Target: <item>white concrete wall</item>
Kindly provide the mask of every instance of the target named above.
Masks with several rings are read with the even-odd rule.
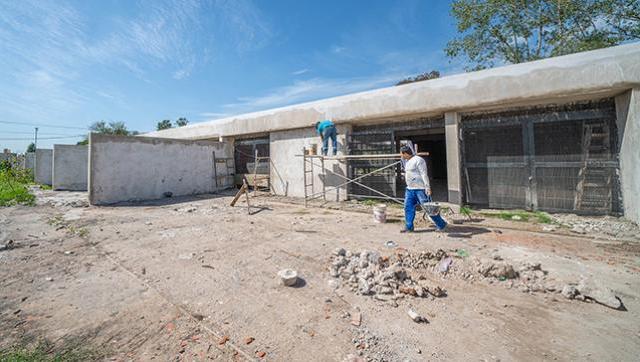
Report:
[[[296,197],[304,197],[304,187],[303,158],[294,155],[301,155],[303,147],[308,147],[312,144],[317,144],[318,153],[321,149],[321,141],[314,128],[309,128],[275,132],[270,133],[270,156],[272,163],[270,173],[271,182],[274,193],[285,196]],[[314,178],[314,192],[321,192],[323,183],[328,189],[345,182],[339,175],[347,177],[347,165],[345,161],[325,160],[325,168],[327,172],[325,176],[321,175],[320,159],[313,159],[316,164]],[[338,155],[345,155],[346,145],[346,132],[350,131],[350,125],[342,125],[337,127],[338,133]],[[327,193],[327,201],[346,200],[346,186]]]
[[[619,134],[622,138],[620,144],[620,174],[624,212],[626,218],[640,224],[640,87],[638,87],[620,96],[616,97],[616,103],[618,122]],[[622,133],[620,127],[624,130]]]
[[[47,185],[52,185],[52,177],[53,155],[53,149],[36,149],[35,156],[35,161],[34,178],[36,183]]]
[[[166,192],[171,192],[173,196],[189,195],[215,192],[213,152],[218,158],[232,157],[233,150],[230,144],[210,141],[192,141],[155,138],[114,136],[91,134],[89,149],[89,200],[91,204],[108,204],[126,201],[150,200],[163,198]],[[218,172],[226,172],[225,168],[219,165]],[[231,186],[229,181],[227,185],[219,185],[223,188]]]
[[[53,162],[52,185],[54,190],[86,191],[88,178],[88,146],[84,145],[53,145]]]

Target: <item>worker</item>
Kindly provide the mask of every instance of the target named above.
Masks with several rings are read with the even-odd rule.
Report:
[[[414,222],[416,210],[416,206],[432,201],[431,197],[432,193],[430,185],[426,163],[422,157],[415,155],[412,149],[408,146],[402,146],[400,150],[402,159],[406,160],[405,169],[405,175],[406,187],[404,204],[405,220],[405,228],[400,232],[414,232]],[[438,214],[429,217],[435,223],[437,231],[443,231],[447,225],[446,221]]]
[[[334,123],[330,120],[323,120],[315,124],[315,128],[321,138],[322,142],[322,155],[327,157],[328,151],[328,143],[330,139],[332,143],[333,156],[336,156],[337,152],[337,131]]]

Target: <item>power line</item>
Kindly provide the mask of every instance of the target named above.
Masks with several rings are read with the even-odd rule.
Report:
[[[0,121],[0,123],[8,124],[12,124],[28,126],[33,126],[49,128],[57,128],[76,129],[87,130],[90,128],[86,127],[82,127],[64,126],[51,125],[47,124],[27,123],[23,122],[3,121]]]
[[[74,136],[56,137],[46,137],[42,138],[38,137],[38,140],[47,140],[64,139],[86,137],[86,135],[72,135]],[[29,141],[33,140],[33,138],[0,138],[0,141]]]
[[[33,131],[27,132],[6,131],[2,131],[1,133],[6,134],[14,134],[29,135],[33,135],[34,132]],[[70,136],[69,134],[53,133],[39,133],[41,132],[37,133],[40,135],[47,136]]]

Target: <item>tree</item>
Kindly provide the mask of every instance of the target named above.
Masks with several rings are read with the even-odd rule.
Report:
[[[175,123],[176,125],[176,127],[182,127],[187,125],[188,124],[188,120],[186,118],[182,117],[180,118],[178,118]]]
[[[34,144],[33,142],[29,144],[26,151],[28,153],[35,152],[36,150],[35,142]]]
[[[96,133],[113,135],[132,136],[140,133],[136,131],[132,131],[128,130],[124,122],[119,121],[106,123],[105,121],[101,121],[97,122],[94,122],[89,128],[91,132]],[[88,144],[88,140],[87,138],[77,143],[79,145],[84,145]]]
[[[156,130],[158,131],[172,128],[172,125],[170,120],[166,119],[165,120],[159,121],[156,126]]]
[[[477,70],[503,63],[520,63],[555,56],[612,46],[628,40],[640,38],[640,2],[633,0],[454,0],[451,11],[452,15],[456,20],[459,36],[449,42],[445,50],[447,55],[452,58],[464,58],[469,64],[466,70]]]
[[[440,72],[435,70],[431,70],[433,71],[423,73],[418,75],[414,77],[409,77],[402,80],[397,83],[396,82],[396,86],[410,83],[422,81],[426,80],[435,79],[440,77]]]

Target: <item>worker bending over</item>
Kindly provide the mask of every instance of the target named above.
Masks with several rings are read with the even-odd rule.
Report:
[[[413,150],[407,146],[402,146],[400,150],[402,159],[406,160],[405,167],[405,174],[406,186],[404,206],[405,218],[405,228],[400,232],[413,232],[414,228],[414,222],[416,210],[416,206],[432,201],[430,184],[425,160],[421,157],[414,155]],[[435,224],[438,231],[444,230],[447,225],[446,221],[439,215],[429,216]]]
[[[334,123],[330,120],[324,120],[316,123],[315,126],[316,130],[320,136],[322,141],[322,155],[327,157],[328,151],[328,143],[330,139],[332,143],[333,156],[336,156],[337,152],[337,131]]]

